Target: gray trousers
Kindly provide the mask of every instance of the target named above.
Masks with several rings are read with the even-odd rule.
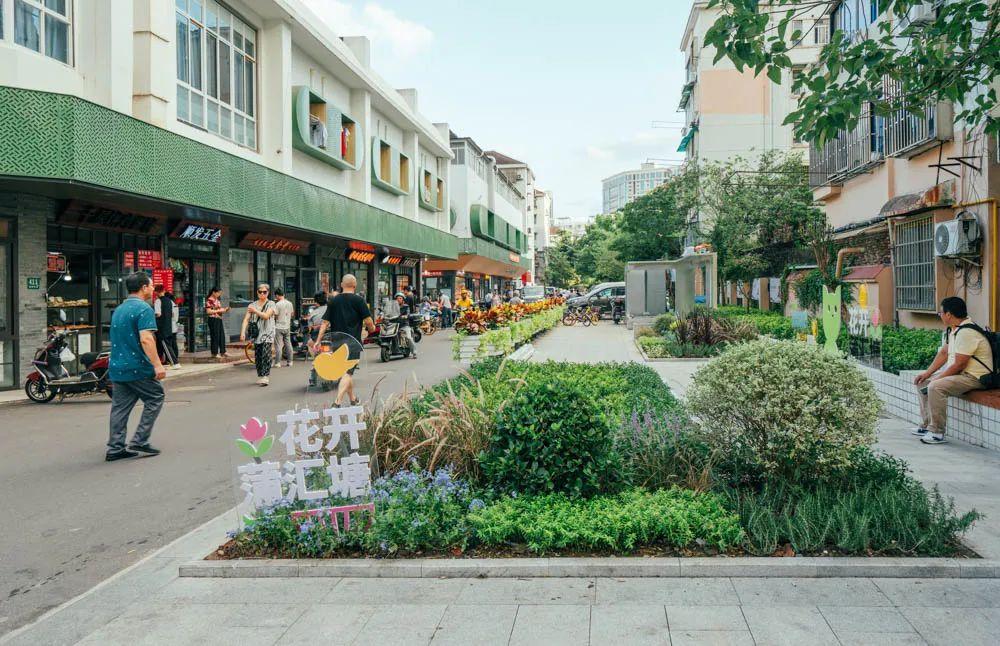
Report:
[[[292,362],[294,356],[290,330],[286,330],[276,329],[275,334],[274,346],[275,352],[275,362],[280,365],[287,349],[287,359],[288,363]]]
[[[936,379],[928,384],[925,393],[922,386],[917,388],[923,427],[933,433],[944,434],[946,429],[947,417],[947,401],[949,396],[958,396],[974,390],[983,389],[982,385],[977,378],[963,373]]]
[[[113,393],[110,417],[110,434],[108,444],[108,453],[125,449],[128,421],[131,413],[138,400],[142,399],[144,406],[140,419],[130,445],[144,445],[148,443],[155,422],[161,411],[165,395],[162,383],[154,378],[123,382],[113,382]]]

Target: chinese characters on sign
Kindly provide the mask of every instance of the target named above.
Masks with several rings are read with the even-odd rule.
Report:
[[[362,406],[326,409],[321,412],[306,409],[290,410],[277,416],[277,421],[285,427],[278,440],[289,459],[282,462],[260,460],[275,444],[275,437],[267,435],[268,425],[257,418],[250,419],[241,429],[242,438],[236,440],[240,450],[255,461],[237,468],[240,478],[240,488],[246,495],[241,507],[241,515],[246,516],[263,507],[271,506],[283,500],[288,502],[322,500],[333,496],[357,498],[369,492],[371,475],[370,456],[359,454],[359,432],[365,429]],[[301,513],[328,517],[335,523],[338,515],[366,509],[371,513],[370,505],[360,505],[349,508],[325,508],[305,510]],[[349,448],[349,454],[341,457],[339,449],[344,440]],[[351,520],[345,516],[344,525],[349,529]]]
[[[305,241],[269,236],[252,232],[246,234],[239,244],[239,247],[245,249],[252,249],[262,251],[269,251],[289,253],[304,255],[308,255],[310,243]]]
[[[177,238],[201,242],[218,243],[224,231],[223,226],[205,224],[184,220],[179,225],[174,231],[173,236]]]

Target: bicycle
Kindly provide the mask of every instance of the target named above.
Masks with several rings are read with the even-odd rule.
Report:
[[[596,306],[592,306],[586,311],[585,315],[589,320],[591,325],[596,325],[599,323],[601,316],[601,311],[600,307]]]
[[[595,322],[588,308],[578,307],[574,307],[567,310],[564,314],[562,321],[563,325],[571,326],[578,322],[582,323],[585,326],[589,326]]]

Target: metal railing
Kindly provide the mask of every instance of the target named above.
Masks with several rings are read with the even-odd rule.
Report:
[[[950,139],[952,135],[952,125],[950,113],[950,104],[933,101],[927,104],[920,113],[912,113],[902,108],[895,110],[885,117],[886,141],[886,154],[890,156],[905,156],[915,154],[942,141]]]
[[[935,311],[935,269],[933,223],[933,217],[926,217],[895,225],[895,243],[893,247],[893,262],[896,290],[896,308],[902,310]]]
[[[836,137],[819,146],[814,143],[810,145],[809,165],[810,179],[810,186],[815,187],[830,183],[839,183],[882,159],[884,144],[881,118],[873,116],[868,106],[862,112],[854,129],[841,131]]]

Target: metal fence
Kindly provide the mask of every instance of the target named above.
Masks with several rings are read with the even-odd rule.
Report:
[[[854,129],[841,131],[838,135],[821,146],[811,145],[809,160],[810,185],[814,187],[833,182],[841,181],[863,170],[872,163],[881,159],[883,147],[881,118],[872,116],[870,109],[866,107],[862,112]]]
[[[935,266],[933,232],[933,219],[928,217],[895,225],[895,243],[893,249],[894,271],[896,290],[896,308],[900,310],[935,311]]]

